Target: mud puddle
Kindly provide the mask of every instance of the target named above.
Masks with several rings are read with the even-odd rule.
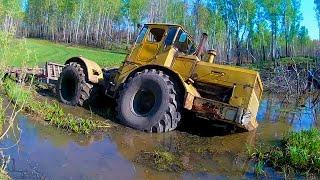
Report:
[[[6,139],[0,143],[0,147],[10,147],[18,141],[18,145],[8,149],[3,150],[5,155],[10,156],[10,162],[8,166],[9,175],[14,179],[192,179],[199,178],[203,179],[249,178],[255,178],[253,164],[248,159],[247,147],[256,145],[261,143],[270,144],[281,138],[283,134],[291,130],[297,131],[314,127],[318,127],[317,118],[319,117],[318,108],[311,103],[313,99],[307,99],[300,108],[292,109],[271,96],[266,96],[261,104],[257,119],[260,124],[259,128],[254,132],[232,134],[226,133],[222,127],[217,127],[206,121],[198,120],[187,127],[173,132],[162,134],[147,134],[110,122],[113,126],[104,132],[86,136],[71,134],[48,125],[21,114],[17,118],[17,124],[21,132],[17,128],[9,133]],[[79,116],[86,116],[97,119],[106,120],[93,114],[89,111],[81,108],[65,107],[66,111]],[[283,176],[267,168],[267,176],[274,178]],[[167,161],[162,161],[152,153],[168,156]],[[158,163],[170,163],[168,164],[160,164],[162,168],[154,165]],[[151,154],[150,159],[144,158],[146,154]]]

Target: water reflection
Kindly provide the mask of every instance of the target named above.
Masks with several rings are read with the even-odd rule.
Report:
[[[317,119],[319,115],[319,107],[314,105],[311,98],[305,100],[300,108],[295,108],[272,96],[267,96],[262,102],[257,117],[260,125],[257,131],[244,133],[228,134],[222,129],[213,125],[209,122],[196,122],[203,125],[193,126],[194,130],[182,128],[178,131],[162,134],[147,134],[127,128],[115,124],[104,133],[98,133],[88,136],[82,136],[68,133],[23,116],[18,117],[19,126],[23,132],[19,134],[11,132],[6,140],[0,142],[1,147],[13,145],[21,136],[19,145],[4,152],[13,158],[8,169],[12,178],[33,179],[47,178],[52,179],[130,179],[134,178],[141,179],[192,179],[197,178],[206,179],[246,177],[254,177],[252,165],[248,159],[247,152],[247,146],[255,146],[258,142],[271,143],[282,137],[284,133],[292,129],[297,131],[317,126]],[[161,150],[172,153],[180,160],[185,168],[183,172],[158,172],[147,162],[143,163],[135,161],[143,152],[150,151]],[[91,116],[89,111],[74,109],[69,111],[85,116]],[[270,171],[268,175],[272,177],[279,177],[277,173]],[[98,116],[94,116],[95,119],[106,120]],[[207,131],[206,136],[200,132]]]
[[[286,121],[287,124],[290,125],[290,129],[297,131],[305,130],[313,128],[318,127],[317,120],[319,117],[319,111],[320,107],[315,97],[307,97],[292,101],[288,103],[283,101],[279,97],[275,96],[267,95],[267,97],[262,100],[259,111],[257,116],[257,120],[261,123],[278,123],[281,121]]]

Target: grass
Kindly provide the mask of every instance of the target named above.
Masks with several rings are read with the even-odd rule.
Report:
[[[295,62],[297,64],[314,64],[314,60],[310,58],[302,57],[295,57],[293,58],[288,57],[280,59],[280,63],[283,64],[287,64],[289,65],[294,63]]]
[[[1,169],[0,170],[0,179],[3,180],[7,180],[11,179],[8,175],[8,174],[5,170]]]
[[[3,87],[9,99],[19,106],[21,106],[25,111],[39,116],[53,125],[59,128],[62,128],[72,132],[84,134],[88,134],[96,130],[100,127],[108,127],[106,126],[102,126],[103,122],[94,121],[89,119],[78,118],[70,114],[65,114],[62,108],[56,102],[52,103],[37,101],[33,95],[32,91],[24,88],[21,86],[10,80],[6,80]]]
[[[36,100],[33,91],[16,84],[15,82],[8,80],[2,83],[3,72],[7,66],[28,67],[40,66],[48,61],[59,63],[63,63],[69,58],[82,55],[97,62],[101,67],[110,66],[115,66],[125,59],[125,55],[123,54],[109,52],[101,49],[69,46],[65,44],[59,44],[43,40],[31,39],[16,39],[14,34],[5,33],[0,31],[0,82],[9,99],[24,110],[40,117],[46,120],[51,124],[77,133],[87,134],[99,128],[110,127],[102,122],[98,122],[87,119],[77,118],[69,114],[65,114],[60,106],[56,103],[40,102]]]
[[[292,57],[285,57],[287,58],[282,58],[276,61],[280,63],[279,64],[287,66],[294,65],[292,64],[296,63],[296,65],[300,65],[304,66],[308,64],[309,66],[313,67],[315,64],[314,60],[310,58],[300,57],[296,57],[290,58]],[[269,60],[267,61],[262,61],[255,64],[249,64],[246,66],[250,69],[257,70],[257,71],[266,69],[268,70],[272,70],[274,69],[274,65],[273,61]]]
[[[26,62],[27,66],[38,66],[44,65],[47,61],[59,63],[63,64],[66,60],[72,57],[77,56],[82,56],[90,60],[94,61],[102,67],[110,67],[119,65],[125,58],[126,54],[114,53],[106,50],[95,48],[82,47],[70,46],[66,44],[61,44],[48,41],[44,40],[34,39],[26,39],[24,40],[15,40],[18,41],[24,41],[24,44],[26,51],[20,50],[22,49],[17,49],[18,53],[15,53],[15,49],[10,50],[16,55],[10,60],[9,65],[12,66],[16,66],[20,67],[22,66],[21,62]]]
[[[0,97],[0,135],[2,135],[3,126],[5,119],[5,113],[3,105],[3,100],[1,96]]]
[[[180,159],[176,156],[170,152],[161,150],[155,150],[151,152],[142,152],[138,158],[137,161],[141,163],[146,164],[158,171],[175,172],[179,172],[185,169]]]
[[[256,175],[265,175],[265,173],[264,169],[265,163],[262,161],[258,161],[255,165],[255,167],[254,167]]]
[[[312,129],[310,130],[306,130],[299,132],[290,132],[281,140],[280,144],[269,148],[262,147],[255,150],[252,154],[255,158],[257,162],[256,167],[256,171],[259,175],[263,170],[262,166],[265,164],[275,168],[282,171],[306,174],[312,173],[316,174],[320,174],[320,130],[316,129]]]

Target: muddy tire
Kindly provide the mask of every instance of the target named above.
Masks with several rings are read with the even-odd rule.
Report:
[[[137,73],[126,82],[123,86],[118,95],[116,108],[117,114],[117,119],[123,124],[132,128],[147,132],[159,133],[166,132],[176,129],[181,118],[181,99],[180,94],[176,93],[178,89],[175,85],[174,81],[162,71],[151,69],[147,69]]]
[[[85,74],[83,69],[80,64],[74,62],[70,62],[72,63],[66,65],[62,71],[59,78],[57,86],[57,90],[58,96],[61,101],[62,102],[68,105],[77,106],[75,105],[83,106],[89,104],[90,94],[92,94],[93,88],[94,86],[88,82],[87,82],[86,78],[86,74]]]

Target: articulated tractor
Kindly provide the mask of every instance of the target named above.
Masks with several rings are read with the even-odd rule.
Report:
[[[216,50],[205,50],[207,35],[203,34],[200,44],[196,45],[190,35],[180,25],[162,24],[144,24],[129,54],[119,68],[103,69],[94,62],[82,57],[74,57],[66,61],[58,80],[57,85],[58,96],[64,104],[84,106],[92,102],[93,97],[99,92],[104,96],[110,97],[116,101],[116,109],[117,118],[121,124],[146,132],[162,133],[176,129],[185,114],[191,112],[196,116],[210,120],[221,121],[248,131],[256,129],[258,125],[256,118],[263,91],[262,83],[258,72],[228,65],[215,64]]]

